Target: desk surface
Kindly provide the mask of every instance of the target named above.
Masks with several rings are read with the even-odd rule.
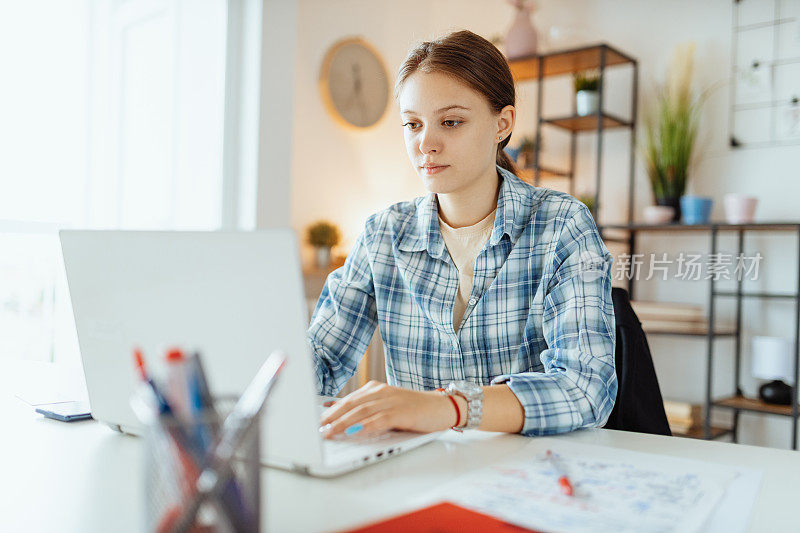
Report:
[[[262,477],[266,507],[264,522],[267,531],[333,531],[362,524],[407,510],[411,498],[444,480],[491,463],[525,447],[541,450],[557,439],[763,469],[763,481],[750,518],[750,531],[797,531],[800,520],[795,506],[800,499],[800,454],[790,451],[597,429],[581,431],[556,437],[536,438],[480,432],[457,434],[451,431],[440,440],[397,457],[335,479],[321,480],[263,468]],[[138,532],[143,530],[144,489],[141,468],[142,439],[118,434],[93,421],[66,424],[43,418],[13,395],[13,373],[3,372],[0,384],[0,406],[4,427],[0,448],[0,470],[3,480],[0,501],[0,531]]]

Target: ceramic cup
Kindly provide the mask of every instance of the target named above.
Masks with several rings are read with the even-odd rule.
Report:
[[[682,220],[684,224],[703,224],[708,223],[710,216],[713,202],[711,198],[689,195],[681,196],[680,202],[682,214]]]
[[[724,206],[726,221],[731,224],[744,224],[753,222],[756,208],[758,201],[756,197],[735,193],[729,193],[724,196]]]
[[[643,213],[643,218],[646,223],[656,225],[670,223],[673,219],[674,213],[675,211],[673,207],[667,206],[652,205],[644,208]]]

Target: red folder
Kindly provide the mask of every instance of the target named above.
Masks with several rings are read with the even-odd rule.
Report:
[[[534,531],[506,523],[496,518],[447,502],[443,502],[352,530],[345,533],[447,533],[488,532],[517,533]]]

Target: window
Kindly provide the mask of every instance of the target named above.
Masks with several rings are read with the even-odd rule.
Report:
[[[57,233],[60,228],[127,229],[220,229],[222,219],[223,159],[227,5],[226,0],[85,0],[81,1],[43,0],[4,4],[0,9],[0,57],[5,81],[0,89],[0,216],[0,356],[50,361],[62,354],[78,354],[63,272]]]

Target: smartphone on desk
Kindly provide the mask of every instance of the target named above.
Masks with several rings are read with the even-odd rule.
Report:
[[[71,401],[56,403],[38,405],[35,411],[49,418],[64,422],[69,422],[92,419],[88,403],[80,401]]]

